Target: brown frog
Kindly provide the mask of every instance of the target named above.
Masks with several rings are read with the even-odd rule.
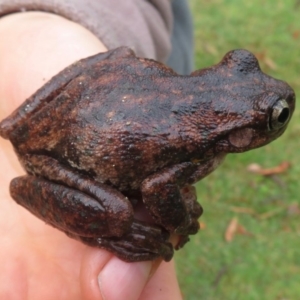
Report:
[[[182,247],[188,240],[188,236],[199,230],[198,218],[203,211],[197,201],[193,184],[207,175],[217,167],[227,153],[242,152],[265,145],[278,137],[285,131],[295,106],[295,94],[287,83],[270,77],[261,72],[256,57],[246,50],[230,51],[219,64],[193,73],[189,76],[180,76],[171,69],[156,61],[136,57],[132,50],[122,47],[77,62],[59,73],[28,99],[10,116],[0,123],[0,135],[11,141],[20,160],[28,175],[13,179],[9,189],[14,200],[48,223],[89,245],[107,249],[126,261],[151,260],[161,256],[167,262],[173,257],[173,247],[169,240],[170,234],[175,233],[180,237],[175,249]],[[151,217],[150,221],[141,220],[134,214],[140,202]]]

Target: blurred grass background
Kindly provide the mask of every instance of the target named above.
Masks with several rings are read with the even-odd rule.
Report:
[[[251,300],[300,300],[300,187],[299,183],[300,165],[299,151],[300,147],[300,133],[299,111],[298,107],[284,136],[267,146],[244,154],[229,155],[221,167],[208,177],[197,184],[198,198],[204,209],[204,214],[200,219],[203,224],[203,228],[185,248],[176,253],[177,270],[184,299],[193,300],[232,300],[236,299]],[[225,0],[189,0],[194,18],[195,30],[195,45],[196,69],[202,68],[219,62],[225,53],[234,48],[245,48],[253,52],[257,57],[263,70],[274,77],[287,81],[300,96],[300,0],[265,1]],[[284,161],[288,161],[292,167],[282,174],[270,177],[265,177],[248,172],[247,165],[257,163],[266,168],[277,166]],[[232,242],[225,242],[224,235],[229,224],[236,217],[242,234],[234,234]]]

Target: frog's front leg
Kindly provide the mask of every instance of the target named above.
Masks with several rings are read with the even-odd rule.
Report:
[[[62,230],[71,236],[84,242],[89,245],[107,249],[126,261],[148,260],[161,256],[166,260],[170,260],[173,254],[173,247],[168,241],[168,235],[159,227],[141,223],[133,218],[134,213],[131,204],[127,198],[119,192],[111,187],[94,181],[61,164],[53,158],[41,155],[25,155],[22,162],[29,175],[16,178],[11,182],[10,190],[13,198],[16,202],[25,207],[34,214],[53,226]]]
[[[144,180],[142,187],[142,194],[145,205],[152,215],[157,223],[160,224],[169,231],[186,237],[190,234],[195,234],[199,229],[199,224],[197,220],[202,213],[202,209],[200,205],[196,200],[195,188],[190,185],[189,179],[197,169],[197,166],[190,162],[186,162],[167,168],[161,172],[155,174]],[[180,244],[185,244],[181,240]]]

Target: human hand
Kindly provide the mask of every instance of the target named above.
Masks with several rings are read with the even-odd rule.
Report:
[[[1,139],[0,144],[0,159],[1,163],[0,182],[0,263],[2,270],[0,277],[0,299],[58,299],[144,299],[181,299],[173,263],[146,262],[134,263],[126,263],[120,260],[107,251],[88,247],[76,241],[69,238],[63,233],[39,220],[13,201],[9,196],[8,189],[10,180],[24,173],[20,166],[9,142]],[[45,13],[33,12],[35,13],[14,14],[0,19],[0,35],[2,39],[0,46],[0,120],[5,117],[51,77],[66,66],[77,60],[106,50],[105,46],[91,33],[79,25],[57,16]]]

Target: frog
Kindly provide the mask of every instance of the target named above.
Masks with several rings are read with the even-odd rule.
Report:
[[[195,184],[217,168],[228,153],[240,153],[266,145],[283,134],[295,109],[295,93],[287,83],[263,73],[257,59],[251,52],[241,49],[229,51],[218,64],[192,72],[190,75],[180,75],[162,63],[154,60],[136,56],[132,48],[120,47],[78,61],[64,69],[47,82],[10,115],[0,123],[0,135],[11,142],[26,175],[15,178],[10,182],[10,194],[17,203],[48,224],[89,246],[105,249],[126,262],[132,262],[160,259],[171,261],[175,250],[182,248],[199,229],[199,218],[204,210],[197,200]],[[176,235],[176,242],[169,241]]]

